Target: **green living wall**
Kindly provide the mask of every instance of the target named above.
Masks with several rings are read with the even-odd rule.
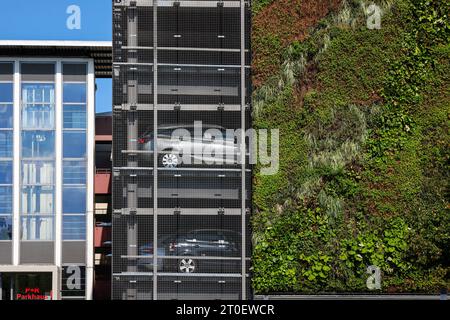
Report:
[[[280,128],[280,171],[275,175],[263,176],[256,165],[253,186],[253,252],[252,281],[255,294],[280,293],[367,292],[367,267],[373,265],[381,269],[381,288],[376,291],[389,293],[408,292],[436,293],[450,286],[449,126],[450,120],[449,69],[450,2],[442,0],[380,0],[375,2],[381,9],[381,29],[369,29],[366,23],[373,13],[369,9],[369,2],[357,0],[337,1],[291,0],[286,7],[286,0],[254,0],[253,33],[254,69],[254,128]]]

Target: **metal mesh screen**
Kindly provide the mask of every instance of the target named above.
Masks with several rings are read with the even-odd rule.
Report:
[[[249,280],[250,233],[249,222],[251,203],[251,168],[248,157],[242,162],[243,143],[234,133],[251,128],[250,31],[250,3],[245,1],[192,1],[113,0],[114,37],[113,105],[113,257],[112,298],[118,299],[248,299],[250,295]]]

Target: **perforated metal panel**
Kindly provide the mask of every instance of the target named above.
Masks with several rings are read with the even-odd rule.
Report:
[[[114,299],[244,299],[250,298],[249,281],[250,249],[251,167],[245,154],[249,150],[235,133],[251,128],[250,31],[250,3],[246,1],[199,1],[113,0],[114,33],[113,38],[114,65],[113,70],[113,256],[112,295]]]

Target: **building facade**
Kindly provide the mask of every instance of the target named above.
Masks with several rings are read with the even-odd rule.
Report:
[[[94,243],[95,257],[94,263],[95,267],[94,300],[110,300],[111,296],[111,216],[112,169],[112,112],[97,113],[95,129],[96,133],[95,140],[95,217]]]
[[[22,300],[61,299],[92,299],[94,272],[94,248],[93,243],[94,225],[94,140],[96,55],[108,54],[111,48],[109,43],[17,41],[0,41],[0,293],[0,299]],[[103,72],[99,63],[98,74]]]
[[[250,32],[251,9],[249,1],[201,1],[113,0],[113,225],[112,298],[124,300],[159,299],[247,299],[251,297],[249,275],[250,256],[251,168],[243,133],[251,127]],[[173,137],[182,132],[183,136]]]

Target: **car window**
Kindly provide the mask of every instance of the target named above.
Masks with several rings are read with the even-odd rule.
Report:
[[[229,141],[234,142],[235,140],[235,136],[233,135],[227,135],[227,134],[226,130],[222,130],[222,133],[225,141]]]
[[[196,237],[198,241],[217,242],[215,241],[223,240],[223,234],[222,236],[219,232],[211,231],[204,231],[196,233]]]
[[[209,140],[222,141],[224,140],[226,136],[223,129],[216,128],[212,128],[206,127],[203,131],[203,135],[204,139]]]
[[[186,236],[180,235],[179,237],[179,241],[191,241],[197,238],[195,236],[192,232],[190,232],[185,235]]]
[[[158,136],[171,137],[174,130],[166,129],[158,129]]]
[[[240,241],[240,234],[234,232],[228,231],[230,232],[224,232],[227,239],[227,241],[235,243],[239,243]]]
[[[148,129],[150,130],[145,131],[143,135],[144,136],[149,136],[153,135],[153,129]]]

